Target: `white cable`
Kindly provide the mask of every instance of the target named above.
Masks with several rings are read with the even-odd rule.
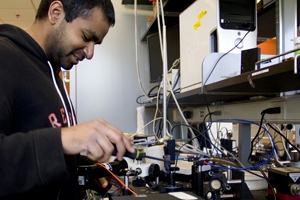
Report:
[[[129,138],[130,138],[137,134],[146,127],[153,122],[153,123],[158,120],[164,118],[162,117],[158,117],[160,118],[156,118],[152,120],[146,124],[143,126],[145,127],[143,127],[135,133],[129,136]],[[167,121],[170,126],[171,128],[172,126],[172,125],[170,121]],[[154,133],[155,136],[157,140],[159,140],[158,136]]]
[[[162,25],[165,26],[164,13],[164,9],[163,5],[162,0],[158,1],[160,2],[161,13],[162,19]],[[164,37],[163,39],[165,39]]]
[[[162,82],[164,86],[163,87],[163,132],[162,137],[166,136],[167,134],[167,128],[166,123],[167,113],[166,109],[167,87],[166,78],[168,69],[167,61],[167,52],[166,47],[167,49],[166,32],[166,28],[164,18],[164,13],[162,1],[159,2],[161,3],[157,2],[156,5],[157,22],[159,38],[161,54],[162,58],[163,68],[163,82]],[[161,13],[162,20],[163,34],[163,40],[162,37],[161,31],[160,16],[160,11]],[[159,92],[158,93],[156,109],[156,115],[158,110]],[[153,124],[153,131],[155,131],[155,124]],[[159,90],[160,92],[160,87]]]
[[[164,115],[163,124],[163,136],[166,136],[166,132],[167,128],[166,125],[167,111],[167,107],[166,103],[167,99],[167,88],[168,84],[167,73],[167,52],[166,47],[167,49],[166,43],[167,45],[166,38],[166,28],[167,27],[163,26],[163,53],[164,57],[163,58],[163,117]]]
[[[69,116],[68,111],[63,98],[58,86],[56,81],[55,78],[52,66],[50,62],[48,60],[48,65],[50,69],[53,82],[57,92],[61,100],[64,107],[66,113],[65,113],[67,120],[68,125],[70,128],[70,120]]]
[[[157,99],[156,104],[156,108],[154,116],[154,121],[152,129],[153,127],[153,134],[154,132],[157,136],[157,134],[155,130],[156,124],[155,122],[157,118],[157,116],[159,109],[159,103],[160,89],[162,88],[161,84],[159,88],[158,87],[157,97],[156,97]],[[174,137],[167,131],[166,130],[166,135],[171,138]],[[164,117],[160,117],[160,119],[164,119]],[[170,125],[169,123],[170,127],[173,127]],[[167,122],[169,121],[167,120],[166,120]]]
[[[175,149],[185,153],[195,153],[203,155],[210,156],[207,153],[197,148],[196,148],[192,145],[182,142],[176,142],[176,144]]]
[[[158,112],[159,108],[158,110],[159,107],[160,91],[162,87],[162,83],[161,83],[158,89],[157,95],[156,98],[157,102],[156,100],[156,109],[154,115],[154,119],[158,118],[157,117]],[[179,57],[178,59],[176,59],[173,63],[172,68],[170,70],[178,65],[180,61]],[[156,125],[155,126],[155,122],[154,120],[153,127],[153,134],[154,132],[157,136],[155,129]],[[177,74],[179,73],[178,71],[176,76],[180,76]],[[168,136],[172,137],[169,133]]]
[[[157,116],[159,109],[158,110],[159,104],[160,94],[161,84],[160,87],[158,89],[156,100],[156,109],[154,115],[154,119],[158,118],[157,117]],[[153,128],[153,133],[157,134],[155,129],[156,125],[156,119],[153,123],[153,125],[152,130]]]
[[[167,135],[167,125],[166,121],[167,115],[167,107],[166,103],[167,99],[167,85],[168,87],[167,78],[168,67],[167,58],[167,44],[166,31],[166,27],[164,19],[164,13],[162,1],[160,1],[161,11],[162,20],[163,34],[163,46],[162,44],[163,50],[163,88],[163,126],[163,137]]]
[[[193,128],[190,128],[189,124],[184,116],[181,107],[180,109],[180,105],[179,105],[175,95],[172,89],[170,91],[171,93],[175,103],[182,117],[182,118],[190,131],[192,135],[192,139],[193,138],[197,135],[195,135],[193,130],[191,129]],[[200,149],[200,145],[198,140],[197,139],[193,139],[192,142],[193,146],[195,146],[195,147]],[[166,77],[168,85],[170,85],[168,78],[169,77]],[[169,87],[172,88],[172,86]]]
[[[167,88],[166,78],[167,74],[167,53],[166,49],[167,45],[166,38],[166,28],[164,18],[164,14],[162,1],[160,1],[160,6],[159,3],[156,3],[157,17],[158,32],[159,36],[160,46],[162,59],[163,67],[163,85],[164,83],[163,90],[163,131],[162,137],[166,136],[167,134],[166,118],[167,118],[166,104]],[[160,14],[160,10],[161,12],[162,21],[163,33],[163,40],[161,34]],[[157,101],[159,101],[159,98],[157,98]]]
[[[157,17],[157,23],[158,29],[159,39],[161,54],[162,61],[163,59],[163,46],[162,37],[161,30],[160,15],[160,4],[158,3],[156,3],[156,7],[157,13],[156,11]],[[163,15],[162,16],[163,18]]]
[[[273,148],[271,149],[276,149],[275,146],[276,148],[276,144],[271,141],[273,141],[271,135],[269,134],[267,134],[271,143],[272,147]],[[275,161],[276,160],[279,164],[279,158],[276,150],[274,152]],[[264,129],[269,131],[268,127],[267,126],[263,124],[263,127],[266,128]]]
[[[152,100],[145,91],[142,85],[141,79],[140,76],[140,72],[138,60],[138,55],[137,40],[138,40],[137,35],[137,0],[134,0],[134,10],[135,32],[135,51],[136,67],[138,80],[140,88],[143,93],[147,99],[147,100],[151,102]]]
[[[285,144],[284,139],[282,136],[280,136],[284,150],[286,153],[290,161],[291,160],[292,160],[290,155],[287,149]],[[275,124],[274,125],[278,131],[282,134],[282,132],[280,128]],[[274,139],[275,141],[275,136]]]
[[[161,40],[161,36],[160,36],[161,52],[164,52],[162,53],[163,63],[163,67],[164,71],[163,76],[163,84],[164,82],[163,90],[164,88],[163,97],[163,115],[165,119],[167,114],[166,111],[166,104],[167,88],[169,85],[169,81],[167,75],[167,70],[168,72],[167,65],[167,47],[166,28],[164,18],[164,14],[163,5],[162,1],[160,1],[161,13],[162,18],[163,36],[163,43]],[[188,125],[188,123],[184,116],[180,107],[174,94],[172,89],[170,89],[172,95],[180,113],[184,120],[187,125]],[[157,14],[158,26],[159,34],[160,34],[159,11],[158,2],[157,5]],[[196,139],[192,140],[193,145],[197,148],[199,148],[199,144],[198,140],[194,140]],[[164,131],[166,131],[166,123],[164,120],[163,127]],[[192,129],[189,126],[189,130],[191,131],[193,137],[195,137],[195,135]],[[163,133],[166,134],[165,132]]]
[[[170,73],[171,72],[173,68],[177,67],[180,62],[180,58],[179,58],[177,59],[176,59],[173,63],[171,67],[168,71]]]

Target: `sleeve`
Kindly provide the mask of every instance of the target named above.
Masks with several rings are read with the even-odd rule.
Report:
[[[5,136],[4,134],[0,134],[0,178],[0,196],[4,196],[13,193],[27,191],[34,187],[49,184],[68,179],[70,175],[69,175],[64,156],[61,141],[60,132],[61,128],[47,128],[25,133],[15,133],[9,136]],[[51,148],[49,148],[49,144],[51,144]]]
[[[15,102],[23,102],[20,97],[13,93],[15,89],[24,96],[28,95],[27,91],[23,90],[20,86],[23,82],[15,77],[27,77],[29,81],[32,74],[25,74],[16,69],[23,67],[22,59],[15,56],[10,48],[5,46],[6,43],[1,40],[0,57],[1,62],[0,71],[0,159],[0,197],[9,195],[13,193],[21,193],[30,190],[35,187],[53,184],[69,179],[70,175],[63,150],[61,138],[61,128],[42,128],[49,125],[39,124],[41,128],[36,128],[29,123],[34,124],[34,120],[42,120],[37,117],[31,120],[29,114],[34,115],[42,110],[33,111],[27,115],[27,120],[22,121],[22,123],[27,123],[28,130],[18,132],[14,130],[21,130],[19,121],[14,120],[17,118],[21,118],[20,115],[26,115],[26,112],[21,113],[18,106],[16,109]],[[29,106],[25,104],[19,104],[23,107]],[[16,76],[17,72],[19,76]]]

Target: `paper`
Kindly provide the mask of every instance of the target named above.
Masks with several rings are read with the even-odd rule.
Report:
[[[169,194],[177,198],[184,200],[197,199],[197,198],[193,196],[183,192],[169,192]]]

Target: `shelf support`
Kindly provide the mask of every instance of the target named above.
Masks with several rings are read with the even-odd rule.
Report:
[[[238,128],[239,126],[239,130],[238,135],[239,133],[238,140],[239,147],[238,152],[238,158],[245,167],[251,166],[250,165],[248,162],[248,157],[250,152],[251,142],[251,124],[247,123],[239,123]]]

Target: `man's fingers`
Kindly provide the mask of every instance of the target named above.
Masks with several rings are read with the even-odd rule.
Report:
[[[99,119],[100,120],[96,120],[68,128],[62,128],[61,134],[64,153],[72,155],[77,154],[83,151],[86,151],[89,158],[101,162],[105,162],[109,159],[115,147],[118,152],[116,156],[121,161],[126,151],[134,154],[135,151],[130,142],[123,133],[103,120]]]
[[[98,179],[102,187],[105,188],[108,186],[108,180],[107,182],[106,178],[102,178],[104,177]]]
[[[130,153],[134,153],[135,151],[134,147],[132,146],[131,142],[128,138],[127,139],[125,135],[123,138],[124,145],[125,143],[125,147]]]
[[[115,144],[115,147],[117,151],[116,158],[117,156],[118,160],[122,160],[123,156],[127,150],[128,151],[131,153],[134,153],[135,151],[130,142],[123,133],[114,127],[107,123],[103,120],[98,121],[107,128],[108,132],[106,132],[106,135],[111,142],[111,143]]]

